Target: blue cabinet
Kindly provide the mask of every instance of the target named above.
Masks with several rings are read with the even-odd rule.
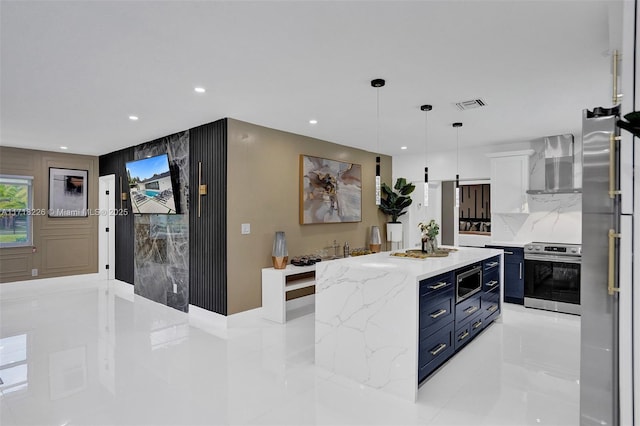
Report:
[[[421,281],[419,289],[420,293],[419,310],[419,351],[418,355],[419,369],[419,381],[423,380],[453,354],[455,346],[454,339],[454,324],[455,306],[453,272],[450,272]]]
[[[492,248],[496,248],[504,250],[504,301],[509,303],[524,304],[524,249],[517,247],[491,246],[487,245],[486,247]]]
[[[456,274],[468,271],[469,266],[457,270],[421,281],[419,289],[420,293],[419,306],[419,345],[418,356],[419,382],[423,380],[469,342],[496,318],[500,315],[500,273],[501,269],[500,256],[496,256],[482,262],[482,279],[480,291],[468,297],[456,304],[455,291]]]

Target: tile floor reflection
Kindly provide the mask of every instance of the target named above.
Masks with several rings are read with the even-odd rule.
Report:
[[[0,425],[211,425],[215,424],[288,425],[319,424],[366,425],[579,425],[579,367],[580,317],[527,309],[513,305],[505,305],[503,320],[487,329],[423,385],[414,404],[360,386],[314,366],[314,315],[308,313],[281,325],[262,320],[257,310],[244,315],[228,330],[199,326],[189,315],[134,295],[132,286],[115,281],[105,282],[90,276],[6,284],[0,286]]]

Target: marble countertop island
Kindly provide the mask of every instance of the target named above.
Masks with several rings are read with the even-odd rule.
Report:
[[[417,396],[418,385],[419,301],[419,282],[424,279],[457,269],[497,255],[502,256],[502,250],[493,249],[460,247],[447,257],[420,259],[401,258],[390,256],[390,252],[348,258],[316,264],[315,363],[337,374],[348,377],[362,384],[414,401]]]

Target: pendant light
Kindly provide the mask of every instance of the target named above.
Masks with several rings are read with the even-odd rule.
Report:
[[[379,110],[380,112],[379,103],[379,88],[384,87],[386,83],[384,79],[375,79],[371,81],[371,86],[377,89],[377,108],[376,112],[377,116],[376,121],[377,125],[376,129],[377,139],[377,148],[378,156],[376,156],[376,168],[375,189],[375,193],[376,205],[379,206],[381,202],[381,193],[380,170],[380,156],[379,123]]]
[[[460,121],[452,124],[453,127],[456,128],[456,151],[457,149],[456,157],[457,161],[456,172],[456,188],[455,205],[458,209],[460,205],[460,199],[459,176],[459,129],[464,125]]]
[[[427,116],[428,116],[427,112],[432,110],[432,105],[425,104],[420,107],[421,111],[425,111],[425,157],[424,180],[424,198],[423,205],[428,207],[429,200],[429,196],[428,192],[429,188],[428,177],[428,123]]]

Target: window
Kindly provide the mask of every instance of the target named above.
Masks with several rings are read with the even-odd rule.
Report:
[[[32,204],[32,185],[33,177],[0,175],[0,248],[5,247],[9,247],[28,246],[32,244],[32,233],[31,214],[34,212]]]

